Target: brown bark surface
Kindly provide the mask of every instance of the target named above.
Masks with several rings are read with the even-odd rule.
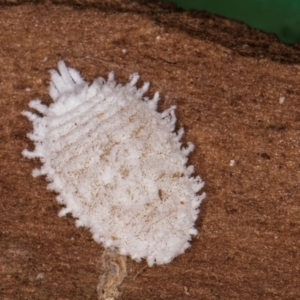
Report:
[[[94,242],[89,231],[83,228],[76,228],[72,217],[58,218],[60,208],[53,193],[46,189],[46,178],[32,178],[31,171],[41,163],[23,158],[20,152],[27,147],[32,150],[33,145],[25,135],[32,130],[32,125],[20,112],[27,109],[29,101],[37,97],[49,104],[51,100],[48,94],[49,69],[56,68],[58,60],[63,59],[68,65],[78,69],[87,81],[114,70],[117,81],[125,83],[132,72],[139,72],[143,81],[151,81],[150,96],[157,90],[161,93],[160,110],[173,105],[177,106],[178,127],[183,126],[186,131],[185,140],[194,142],[196,149],[190,157],[190,162],[205,182],[206,199],[202,204],[197,226],[199,233],[188,250],[169,264],[150,268],[146,264],[127,260],[127,275],[120,288],[123,292],[123,299],[300,299],[300,293],[300,130],[300,45],[289,46],[282,44],[272,35],[267,35],[237,22],[221,18],[207,13],[182,12],[169,5],[143,1],[88,1],[86,6],[77,0],[76,6],[45,3],[14,6],[0,6],[0,205],[0,300],[37,299],[74,300],[97,299],[96,287],[102,271],[101,258],[103,247]],[[285,96],[283,104],[278,100]]]

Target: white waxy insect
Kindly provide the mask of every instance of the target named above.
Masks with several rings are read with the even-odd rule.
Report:
[[[83,80],[78,71],[67,67],[62,60],[58,64],[58,71],[51,70],[50,94],[54,102],[48,106],[42,104],[40,100],[32,100],[28,106],[38,111],[39,115],[26,111],[22,113],[33,122],[34,131],[27,136],[35,143],[35,151],[24,150],[23,155],[28,158],[39,158],[43,164],[41,168],[33,170],[33,176],[46,175],[49,182],[48,188],[58,193],[57,201],[64,206],[59,215],[63,216],[70,212],[76,220],[76,225],[89,228],[95,241],[101,243],[104,247],[114,249],[123,255],[129,255],[136,260],[147,259],[148,265],[168,263],[188,248],[191,235],[197,234],[194,224],[199,212],[199,206],[205,194],[197,194],[204,184],[199,177],[192,177],[194,166],[186,166],[188,154],[195,148],[190,142],[187,148],[182,147],[180,140],[184,132],[183,128],[175,132],[176,119],[173,106],[161,113],[157,112],[158,92],[152,100],[143,96],[150,84],[146,83],[139,89],[137,88],[138,74],[133,74],[129,83],[122,85],[115,82],[113,72],[109,73],[107,82],[99,76],[91,85]]]

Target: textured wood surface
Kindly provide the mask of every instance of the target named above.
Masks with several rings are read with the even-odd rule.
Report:
[[[117,80],[125,83],[132,72],[139,72],[143,81],[151,81],[150,96],[158,89],[161,94],[160,110],[175,104],[177,107],[178,127],[185,126],[187,141],[192,141],[196,147],[190,161],[204,181],[207,197],[203,203],[197,225],[200,232],[186,252],[167,265],[149,268],[146,264],[127,260],[127,275],[120,288],[125,299],[300,299],[300,253],[300,104],[300,45],[289,46],[282,44],[272,35],[267,35],[242,24],[205,13],[182,12],[169,5],[131,1],[107,1],[85,6],[80,1],[75,5],[25,4],[17,6],[0,6],[0,212],[0,299],[43,299],[97,299],[97,285],[103,272],[101,258],[103,248],[94,242],[88,230],[75,228],[73,217],[59,218],[55,194],[47,190],[46,178],[33,178],[30,171],[40,163],[22,158],[21,150],[34,147],[25,134],[32,129],[30,122],[19,113],[27,107],[30,100],[39,97],[46,103],[51,103],[48,93],[49,69],[56,68],[58,60],[62,59],[80,71],[84,78],[91,80],[114,69]],[[279,98],[284,96],[284,102],[280,103]]]

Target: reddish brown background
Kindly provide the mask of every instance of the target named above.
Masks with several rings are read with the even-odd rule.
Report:
[[[125,299],[300,299],[299,277],[300,273],[300,155],[300,45],[288,46],[281,43],[272,35],[267,35],[239,23],[205,13],[177,11],[173,6],[149,1],[95,1],[27,3],[17,6],[0,5],[0,259],[0,299],[53,299],[57,300],[78,299],[97,299],[96,287],[101,270],[100,258],[104,248],[94,242],[88,230],[76,228],[71,217],[61,218],[57,216],[60,208],[55,199],[55,194],[46,189],[47,184],[44,178],[33,178],[30,171],[40,163],[22,158],[21,150],[34,147],[25,135],[33,126],[20,113],[33,98],[40,97],[46,104],[51,102],[48,92],[49,76],[48,70],[56,67],[58,60],[63,59],[71,66],[77,68],[88,81],[106,74],[113,69],[118,80],[124,83],[132,72],[139,71],[142,80],[151,81],[150,96],[158,89],[161,93],[160,110],[177,104],[178,125],[186,129],[186,140],[195,143],[196,149],[189,159],[205,182],[206,199],[202,204],[197,226],[200,233],[192,242],[191,248],[168,265],[149,268],[145,262],[139,263],[128,260],[128,275],[121,287]],[[278,103],[281,96],[286,97],[283,104]],[[237,161],[235,166],[229,166],[231,160]],[[3,5],[15,1],[0,1]]]

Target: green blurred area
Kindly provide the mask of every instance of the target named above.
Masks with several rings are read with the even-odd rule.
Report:
[[[300,0],[170,0],[165,0],[165,2],[175,2],[178,7],[185,9],[203,10],[217,14],[225,17],[242,21],[254,28],[257,28],[265,32],[275,33],[284,43],[300,43]]]

